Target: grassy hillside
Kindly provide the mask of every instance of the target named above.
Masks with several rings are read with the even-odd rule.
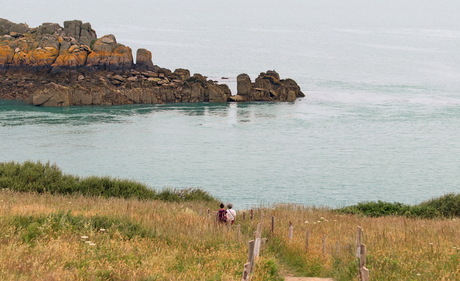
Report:
[[[247,255],[247,241],[251,239],[258,223],[262,223],[265,237],[269,238],[256,269],[252,281],[281,280],[281,270],[287,270],[302,276],[334,277],[338,280],[357,280],[356,229],[358,225],[363,227],[368,256],[367,264],[372,280],[460,280],[460,220],[452,214],[435,219],[400,216],[375,217],[343,213],[335,210],[289,205],[280,205],[254,209],[254,220],[249,220],[249,211],[238,210],[237,224],[231,228],[223,227],[214,222],[214,211],[218,209],[216,200],[199,190],[194,196],[187,196],[188,191],[171,190],[164,193],[151,190],[137,183],[118,185],[123,180],[90,178],[105,183],[94,194],[87,185],[80,184],[88,180],[64,175],[54,165],[29,163],[22,164],[8,163],[0,171],[0,280],[240,280]],[[447,210],[455,209],[456,194],[421,203],[426,204],[441,214]],[[290,221],[294,229],[292,241],[287,235]],[[272,216],[275,222],[274,234],[270,232]],[[308,249],[305,244],[307,230],[309,234]],[[243,211],[247,220],[242,221]],[[133,187],[125,190],[121,186]],[[208,216],[208,209],[213,210]]]

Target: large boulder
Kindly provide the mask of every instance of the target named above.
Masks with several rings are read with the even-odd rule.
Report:
[[[227,85],[218,85],[211,82],[208,82],[206,90],[208,98],[210,99],[208,101],[212,103],[222,103],[227,102],[229,97],[231,94],[230,90]]]
[[[181,69],[175,69],[175,71],[173,73],[177,78],[184,81],[190,78],[190,71],[188,69],[184,69],[180,68]]]
[[[249,75],[244,73],[237,76],[237,94],[243,96],[245,96],[250,95],[252,88],[252,84]]]
[[[87,65],[95,67],[99,69],[110,70],[122,70],[131,69],[133,66],[133,58],[131,48],[128,47],[121,44],[118,44],[114,35],[106,35],[96,40],[92,46],[92,52],[88,56],[87,61]]]
[[[92,50],[86,45],[72,45],[66,50],[61,50],[61,51],[55,62],[52,66],[55,67],[68,67],[75,68],[73,67],[85,66],[88,55]]]
[[[23,23],[14,23],[8,20],[1,18],[0,19],[0,35],[7,35],[12,33],[17,34],[21,34],[29,32],[29,28],[27,24]]]
[[[45,87],[45,86],[35,92],[32,97],[32,104],[39,106],[49,106],[53,107],[62,106],[66,106],[70,105],[69,97],[70,89],[67,87],[53,83],[51,83]]]
[[[140,71],[151,70],[155,69],[152,60],[152,54],[149,50],[141,48],[137,50],[136,55],[136,63],[135,68]]]
[[[294,101],[299,97],[304,97],[305,95],[301,92],[300,88],[294,80],[290,79],[282,80],[277,72],[273,70],[268,70],[270,71],[260,73],[258,77],[256,78],[254,83],[251,83],[250,77],[246,74],[240,74],[237,78],[237,88],[238,92],[237,95],[229,98],[232,101]]]
[[[36,31],[37,36],[39,36],[59,34],[63,31],[63,29],[59,24],[55,23],[43,23],[43,24],[36,28],[35,33]]]
[[[91,28],[91,24],[89,23],[82,23],[82,21],[78,20],[73,20],[71,21],[65,21],[64,24],[64,33],[66,36],[74,38],[78,42],[83,45],[87,45],[90,46],[93,41],[97,39],[96,32]]]

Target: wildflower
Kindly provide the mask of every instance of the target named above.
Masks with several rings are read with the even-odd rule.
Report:
[[[101,232],[105,232],[107,230],[103,228],[102,228],[98,230]]]
[[[86,236],[81,236],[81,239],[84,240],[88,239],[90,237]]]
[[[309,222],[310,221],[305,221],[305,224],[308,224]]]
[[[89,243],[90,246],[95,246],[97,244],[93,243]]]
[[[418,273],[415,275],[419,276],[422,274]]]

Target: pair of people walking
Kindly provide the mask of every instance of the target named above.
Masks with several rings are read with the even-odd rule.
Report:
[[[220,205],[220,208],[217,214],[217,221],[224,224],[234,224],[236,217],[236,211],[231,208],[233,208],[233,204],[229,203],[227,206],[227,209],[225,209],[225,206],[222,202]]]

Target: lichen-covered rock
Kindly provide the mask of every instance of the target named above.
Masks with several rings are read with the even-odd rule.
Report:
[[[304,96],[296,82],[291,79],[283,79],[274,71],[263,72],[252,82],[248,74],[242,74],[237,77],[237,95],[233,96],[228,86],[219,84],[200,74],[190,75],[190,70],[179,68],[173,71],[153,65],[151,52],[145,49],[137,50],[136,64],[134,64],[131,48],[118,43],[114,35],[107,35],[98,39],[90,24],[76,20],[64,22],[64,28],[55,23],[44,23],[36,28],[30,28],[25,24],[16,24],[4,19],[0,19],[0,98],[22,100],[37,106],[100,105],[145,103],[211,102],[211,103],[259,101],[293,101],[297,98]]]
[[[61,52],[52,66],[55,67],[70,67],[72,68],[86,65],[86,61],[89,53],[91,53],[91,49],[86,45],[72,45],[66,50]]]
[[[100,69],[109,70],[122,70],[131,69],[133,66],[133,58],[131,48],[128,47],[121,44],[118,44],[114,35],[106,35],[95,41],[92,47],[92,52],[88,55],[87,60],[87,65]]]
[[[10,46],[6,45],[0,45],[0,65],[12,64],[14,53],[14,51]]]

